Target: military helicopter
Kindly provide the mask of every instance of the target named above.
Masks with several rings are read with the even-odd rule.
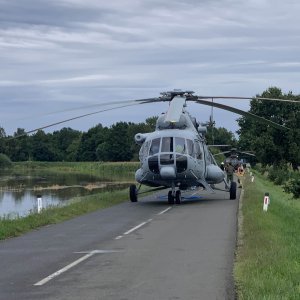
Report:
[[[199,104],[215,107],[242,115],[276,128],[282,130],[289,130],[284,126],[242,110],[212,101],[215,99],[245,99],[249,100],[253,99],[300,103],[299,101],[277,99],[240,97],[206,96],[196,96],[193,91],[186,91],[176,90],[168,92],[163,92],[160,97],[136,100],[122,101],[103,103],[100,106],[111,105],[119,105],[112,108],[104,109],[81,115],[65,120],[31,130],[13,138],[17,138],[24,135],[62,123],[110,110],[117,109],[134,105],[161,102],[169,102],[169,106],[168,111],[160,116],[157,121],[155,131],[150,133],[140,133],[135,135],[135,142],[141,146],[139,154],[140,164],[140,168],[136,171],[135,176],[136,180],[140,185],[137,189],[135,184],[130,186],[129,193],[131,202],[137,202],[141,185],[147,185],[156,189],[165,189],[170,188],[168,195],[168,204],[180,204],[182,199],[181,195],[181,191],[192,187],[199,186],[212,193],[216,190],[215,185],[224,182],[226,191],[230,193],[230,199],[235,199],[237,186],[235,182],[226,183],[224,171],[218,166],[205,141],[206,126],[197,122],[186,110],[187,102],[192,101]]]
[[[239,166],[243,165],[245,162],[245,160],[240,156],[244,157],[245,156],[255,157],[255,154],[251,153],[253,151],[241,151],[236,148],[232,148],[228,151],[224,151],[213,155],[215,156],[213,157],[220,155],[229,154],[229,156],[225,158],[224,163],[225,165],[230,164],[234,167],[235,170],[237,170]]]
[[[168,204],[180,204],[182,199],[181,195],[181,191],[196,186],[200,186],[206,190],[214,193],[215,185],[224,182],[226,191],[230,193],[230,199],[236,199],[236,195],[237,183],[232,181],[228,184],[224,171],[218,166],[205,141],[205,133],[207,129],[203,124],[199,124],[185,109],[187,101],[193,101],[200,104],[209,105],[238,113],[258,120],[274,127],[282,129],[288,129],[271,121],[270,121],[246,112],[221,104],[207,101],[202,99],[211,97],[204,97],[194,96],[192,91],[176,91],[162,93],[162,97],[154,100],[136,100],[146,102],[169,101],[170,105],[167,113],[163,113],[158,119],[156,124],[156,128],[154,132],[143,134],[139,133],[135,135],[135,142],[141,146],[139,157],[141,163],[140,168],[136,171],[135,178],[140,185],[138,189],[135,184],[130,186],[129,194],[131,202],[137,202],[138,198],[139,189],[142,184],[153,187],[170,188],[168,195]]]

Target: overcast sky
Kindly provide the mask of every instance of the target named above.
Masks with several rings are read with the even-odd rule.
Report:
[[[114,101],[158,97],[160,92],[173,89],[194,90],[197,95],[256,96],[271,86],[277,86],[285,93],[291,91],[295,94],[300,94],[300,2],[295,0],[201,0],[175,0],[171,1],[153,0],[0,0],[0,126],[4,128],[7,134],[11,134],[19,127],[28,130],[105,107],[71,110],[75,108]],[[100,114],[53,127],[50,131],[57,130],[65,126],[84,131],[99,123],[108,126],[118,121],[141,122],[168,109],[166,103],[125,108]],[[215,109],[214,114],[217,125],[232,131],[237,130],[237,115]],[[194,104],[188,106],[188,110],[201,121],[208,121],[210,108]],[[248,103],[235,100],[226,101],[230,104],[248,110]],[[50,113],[70,109],[70,112]]]

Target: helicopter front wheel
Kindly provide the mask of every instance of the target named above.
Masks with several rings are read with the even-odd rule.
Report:
[[[170,205],[174,204],[174,197],[172,191],[169,191],[168,194],[168,204],[172,204]]]
[[[177,190],[175,196],[175,203],[177,204],[181,204],[181,191],[179,190]]]
[[[136,202],[138,201],[137,196],[137,190],[136,185],[132,184],[134,185],[130,185],[129,191],[130,201],[132,202]]]
[[[230,195],[230,199],[232,200],[236,199],[237,183],[232,181],[230,185],[230,191],[229,189]]]

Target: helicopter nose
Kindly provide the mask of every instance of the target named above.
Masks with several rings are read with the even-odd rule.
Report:
[[[173,166],[162,166],[160,170],[160,174],[163,179],[175,179],[176,177],[175,167]]]

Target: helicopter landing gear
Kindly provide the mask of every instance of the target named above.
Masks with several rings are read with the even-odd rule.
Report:
[[[230,199],[232,200],[236,199],[237,183],[232,181],[230,185],[230,191],[229,189],[230,195]]]
[[[177,204],[181,204],[181,191],[179,190],[177,190],[175,196],[175,203]]]
[[[138,201],[137,194],[137,190],[136,185],[132,184],[134,185],[130,185],[129,191],[130,201],[132,202],[136,202]]]
[[[175,188],[175,183],[174,185],[173,183],[172,188],[168,193],[168,204],[173,205],[174,203],[179,204],[181,204],[181,191],[179,190],[176,191]]]

